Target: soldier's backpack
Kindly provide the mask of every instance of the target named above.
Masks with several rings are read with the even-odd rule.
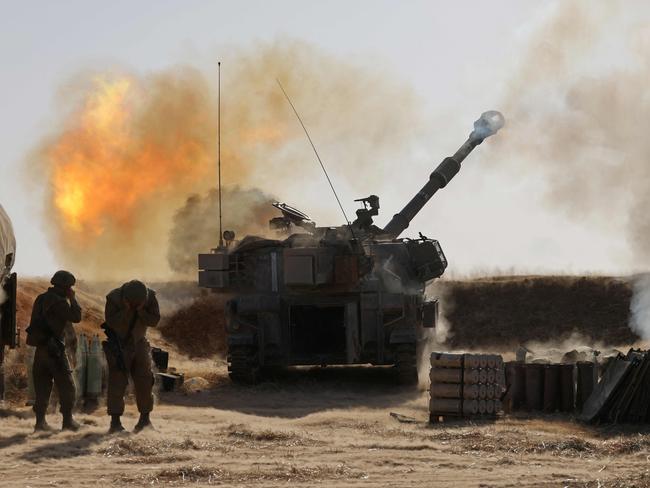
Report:
[[[34,303],[30,324],[26,329],[27,337],[26,344],[34,347],[47,345],[48,341],[52,334],[43,309],[43,294],[37,297]]]

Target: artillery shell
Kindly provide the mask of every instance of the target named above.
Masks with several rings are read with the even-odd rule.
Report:
[[[479,367],[482,368],[486,368],[488,365],[488,355],[482,354],[478,356],[479,358]]]
[[[496,367],[497,357],[496,355],[488,355],[487,360],[487,367],[490,368],[494,368]]]
[[[485,384],[480,384],[479,387],[479,398],[481,399],[485,399],[487,396],[487,388]]]
[[[458,368],[462,367],[463,363],[463,354],[437,353],[432,353],[430,359],[430,363],[432,367],[443,367]]]
[[[487,385],[486,391],[487,389],[487,393],[486,395],[488,399],[493,400],[495,397],[495,386],[491,384],[489,385]]]
[[[463,413],[467,415],[474,415],[478,413],[479,409],[479,404],[478,400],[468,400],[463,403]]]
[[[479,379],[480,383],[486,383],[487,381],[487,372],[485,369],[481,369],[479,372]]]
[[[489,369],[488,371],[487,369],[487,383],[494,383],[496,378],[496,374],[494,370],[493,369]]]
[[[479,386],[475,384],[471,385],[466,385],[463,389],[463,398],[468,399],[478,399],[479,395]]]
[[[479,383],[479,370],[465,370],[463,377],[463,380],[465,384],[474,384]]]
[[[465,368],[468,369],[475,369],[479,367],[479,359],[477,355],[471,354],[465,354],[464,356]]]
[[[430,373],[430,377],[431,383],[461,383],[463,379],[462,369],[458,368],[432,368]]]
[[[431,397],[440,398],[456,398],[456,399],[461,397],[461,384],[443,383],[432,383],[430,390]]]
[[[444,399],[432,398],[429,403],[429,411],[439,413],[461,413],[461,400],[453,399]]]
[[[487,400],[486,403],[486,412],[489,414],[493,414],[495,411],[495,402],[492,400]]]
[[[482,399],[478,401],[478,410],[480,414],[484,414],[486,413],[487,407],[486,400],[484,400]]]

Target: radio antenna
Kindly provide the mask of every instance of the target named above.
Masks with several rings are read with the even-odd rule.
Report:
[[[221,71],[220,66],[221,64],[219,60],[218,65],[218,159],[218,192],[219,214],[219,248],[223,248],[224,245],[222,229],[222,195],[221,172],[221,105],[220,101],[221,93],[220,89]]]
[[[341,210],[347,224],[354,236],[349,220],[342,205],[335,189],[323,163],[311,138],[304,123],[303,122],[295,107],[287,93],[283,87],[279,79],[276,80],[301,125],[321,167],[325,175],[330,187]]]

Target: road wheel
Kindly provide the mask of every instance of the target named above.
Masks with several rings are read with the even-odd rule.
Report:
[[[259,361],[256,352],[252,346],[230,346],[228,353],[228,365],[229,377],[233,382],[241,384],[254,384],[259,382],[260,378],[260,370]]]
[[[398,383],[404,385],[416,385],[418,382],[418,377],[416,353],[416,349],[414,344],[402,344],[397,346],[395,353],[395,366]]]

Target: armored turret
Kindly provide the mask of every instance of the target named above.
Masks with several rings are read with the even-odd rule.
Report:
[[[226,308],[226,325],[230,377],[235,381],[256,382],[265,369],[272,366],[346,364],[394,365],[398,382],[411,384],[417,382],[416,349],[419,328],[435,327],[438,301],[424,296],[426,283],[442,275],[448,263],[438,241],[423,236],[413,239],[399,237],[434,194],[446,185],[459,171],[462,163],[475,148],[505,124],[500,112],[485,112],[476,122],[469,137],[453,156],[445,158],[431,174],[424,186],[383,229],[374,225],[373,218],[379,214],[379,198],[375,195],[356,200],[362,204],[354,221],[335,227],[318,227],[305,213],[280,202],[274,205],[282,214],[270,221],[272,237],[247,236],[237,242],[232,231],[223,234],[226,244],[199,256],[199,285],[233,295]]]

